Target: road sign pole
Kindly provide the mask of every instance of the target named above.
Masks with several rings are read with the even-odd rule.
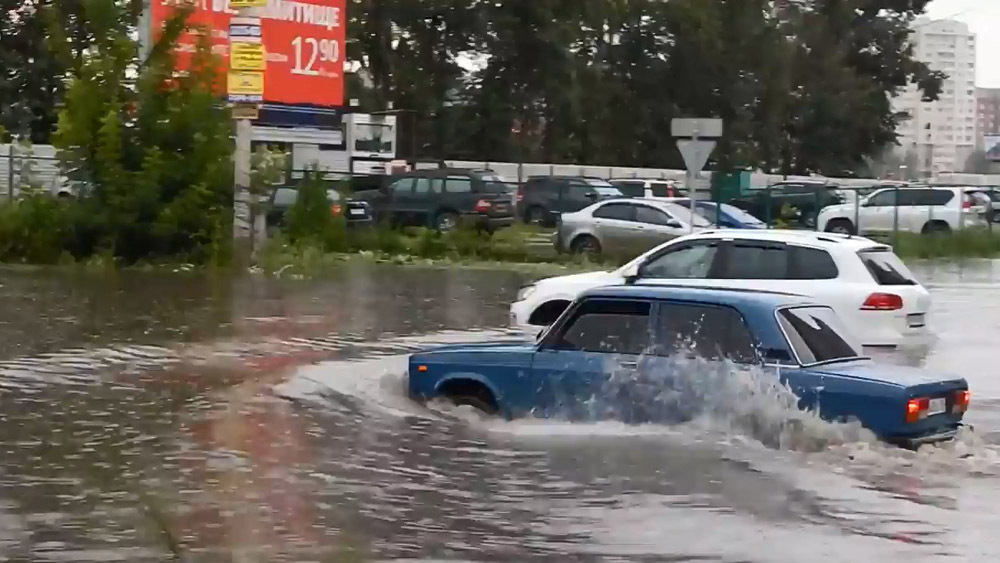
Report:
[[[690,215],[689,220],[690,232],[694,233],[694,220],[696,211],[695,176],[696,172],[695,172],[689,168],[687,172],[688,191],[690,202]],[[697,126],[693,130],[692,139],[697,146],[699,139],[699,130]]]
[[[683,158],[686,169],[686,183],[690,201],[690,231],[694,232],[694,218],[696,217],[698,176],[706,164],[716,144],[715,139],[722,136],[723,124],[722,119],[710,118],[674,118],[671,124],[672,135],[677,138],[677,146]]]

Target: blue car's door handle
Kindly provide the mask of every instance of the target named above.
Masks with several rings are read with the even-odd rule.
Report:
[[[638,362],[636,361],[619,361],[619,366],[625,368],[633,368],[633,369],[638,367]]]

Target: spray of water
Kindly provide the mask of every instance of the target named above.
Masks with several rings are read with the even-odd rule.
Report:
[[[556,417],[580,421],[618,421],[630,424],[682,425],[725,434],[749,437],[773,448],[803,451],[821,451],[841,444],[876,441],[876,437],[857,422],[833,423],[822,420],[816,413],[800,408],[799,399],[789,388],[781,383],[777,373],[767,368],[739,365],[726,361],[711,361],[693,354],[676,354],[669,357],[647,355],[639,358],[636,368],[622,369],[618,358],[609,358],[604,371],[590,387],[591,391],[583,396],[575,395],[571,389],[556,389],[557,403]]]

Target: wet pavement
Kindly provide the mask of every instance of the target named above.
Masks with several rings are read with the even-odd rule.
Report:
[[[296,281],[149,273],[73,274],[0,269],[0,561],[715,561],[738,562],[862,561],[990,561],[1000,555],[996,531],[1000,521],[1000,383],[994,365],[1000,334],[1000,262],[953,265],[912,265],[933,294],[932,339],[879,355],[880,359],[963,374],[973,388],[972,431],[952,445],[911,453],[858,440],[848,429],[817,424],[802,430],[830,443],[820,450],[764,447],[766,438],[724,419],[677,427],[547,421],[492,421],[446,405],[415,406],[402,392],[405,353],[435,343],[520,337],[501,329],[522,275],[493,271],[403,269],[386,266],[352,266],[330,280]],[[762,416],[784,421],[791,414],[778,402],[761,407]]]

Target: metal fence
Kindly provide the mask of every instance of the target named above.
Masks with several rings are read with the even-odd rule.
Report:
[[[994,223],[1000,220],[1000,188],[931,184],[905,187],[827,188],[820,186],[810,189],[789,190],[780,188],[765,188],[716,202],[731,205],[749,213],[773,228],[793,228],[857,234],[878,235],[945,233],[974,229],[993,231]]]
[[[14,144],[0,145],[0,201],[10,201],[29,190],[43,190],[56,194],[62,187],[60,163],[54,148],[50,146],[24,147]]]

